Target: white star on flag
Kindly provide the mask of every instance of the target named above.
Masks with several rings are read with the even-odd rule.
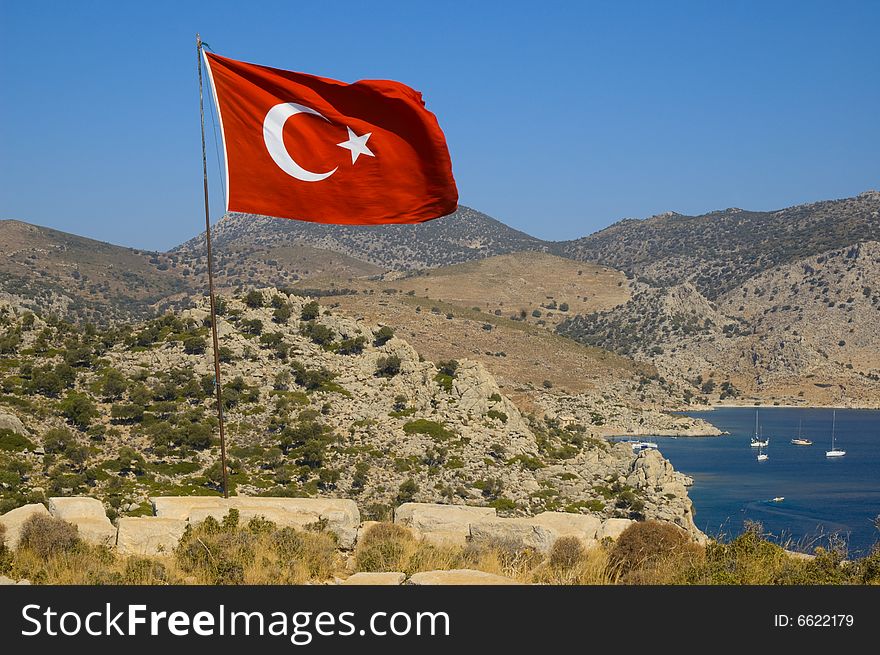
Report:
[[[350,127],[347,127],[348,135],[349,139],[336,145],[351,150],[352,163],[353,165],[361,154],[373,157],[374,153],[367,147],[366,143],[372,133],[365,133],[364,135],[358,136],[354,133]]]

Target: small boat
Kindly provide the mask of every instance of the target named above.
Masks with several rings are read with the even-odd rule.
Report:
[[[785,497],[779,496],[778,497],[774,497],[771,502],[774,502],[778,503],[783,501]]]
[[[759,447],[759,452],[757,456],[757,461],[759,462],[766,461],[770,458],[769,457],[766,453],[763,452],[763,446]]]
[[[759,434],[758,417],[758,412],[756,409],[755,422],[755,432],[750,442],[750,447],[759,447],[757,448],[765,447],[769,445],[769,438],[765,439]]]
[[[845,455],[847,451],[838,449],[835,446],[835,436],[836,414],[836,410],[834,410],[832,420],[832,443],[831,450],[826,451],[826,457],[841,457]]]
[[[802,432],[802,420],[799,425],[798,437],[791,439],[790,443],[794,445],[801,446],[808,446],[813,445],[812,441],[803,437]]]
[[[658,449],[657,443],[643,440],[637,441],[631,441],[629,442],[634,453],[639,453],[645,450],[652,449]]]

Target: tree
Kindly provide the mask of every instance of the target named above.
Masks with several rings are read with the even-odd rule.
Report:
[[[74,438],[71,432],[66,428],[52,428],[46,432],[43,438],[43,445],[45,453],[50,454],[56,454],[63,453],[68,447],[74,443]]]
[[[241,322],[242,329],[245,333],[250,334],[259,335],[262,333],[263,325],[262,321],[258,319],[246,319]]]
[[[65,386],[60,377],[49,367],[43,367],[38,369],[33,370],[30,386],[33,391],[51,397],[57,397]]]
[[[130,423],[141,422],[144,417],[145,409],[143,405],[135,403],[130,403],[126,404],[113,404],[111,407],[111,418],[114,422],[123,423]]]
[[[399,486],[399,490],[397,496],[397,502],[400,503],[412,502],[419,490],[417,483],[411,478],[409,478]]]
[[[362,353],[366,344],[366,339],[362,336],[357,336],[359,337],[345,339],[340,342],[337,351],[338,354],[345,355],[356,355]]]
[[[204,354],[206,350],[207,346],[206,340],[202,337],[196,336],[191,336],[183,340],[184,353],[194,355]]]
[[[391,355],[386,357],[381,357],[377,360],[376,371],[376,376],[379,377],[392,378],[400,372],[401,359],[396,355]]]
[[[312,321],[316,319],[319,315],[320,309],[318,303],[315,301],[311,301],[303,306],[301,313],[301,320],[306,321]]]
[[[286,303],[284,303],[273,312],[273,322],[281,324],[287,323],[292,314],[292,311],[290,305]]]
[[[86,395],[75,392],[70,392],[60,405],[62,415],[70,421],[73,425],[82,430],[88,428],[92,420],[97,414],[96,407]]]
[[[264,302],[262,293],[256,290],[250,290],[246,295],[244,301],[246,306],[253,309],[263,307]]]
[[[105,371],[102,383],[102,393],[104,398],[112,400],[119,399],[126,390],[128,385],[127,381],[124,375],[117,370],[110,368]]]
[[[317,323],[312,320],[303,324],[300,330],[301,335],[308,337],[315,343],[322,346],[330,344],[333,340],[335,335],[333,330],[326,326]]]

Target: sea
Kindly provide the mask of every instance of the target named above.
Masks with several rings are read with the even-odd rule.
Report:
[[[686,412],[690,416],[706,420],[729,434],[718,437],[651,437],[676,469],[695,479],[689,495],[695,505],[695,525],[712,537],[730,538],[740,534],[748,521],[759,522],[769,537],[794,550],[809,552],[816,546],[827,545],[830,537],[843,538],[852,557],[865,556],[880,537],[880,410],[836,409],[835,448],[847,451],[844,457],[827,458],[824,453],[831,448],[832,410],[825,408],[761,408],[757,411],[760,431],[771,440],[764,452],[770,456],[767,461],[757,462],[758,449],[749,446],[755,430],[755,408],[717,408],[711,411]],[[794,446],[789,441],[798,435],[800,425],[804,437],[813,441],[813,446]]]

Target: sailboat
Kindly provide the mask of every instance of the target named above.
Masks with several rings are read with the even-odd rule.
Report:
[[[762,445],[760,446],[759,447],[759,452],[757,456],[757,461],[759,462],[766,461],[769,459],[769,455],[763,452],[763,445]]]
[[[759,436],[758,417],[758,410],[756,410],[755,421],[755,431],[754,435],[751,440],[750,445],[752,447],[765,447],[769,445],[769,437],[766,440]]]
[[[838,449],[835,446],[835,438],[836,416],[836,410],[834,410],[832,420],[832,443],[831,450],[826,451],[826,457],[841,457],[845,455],[847,451]]]
[[[791,444],[799,446],[809,446],[813,444],[811,440],[804,438],[802,434],[802,419],[799,423],[798,437],[791,439]]]

